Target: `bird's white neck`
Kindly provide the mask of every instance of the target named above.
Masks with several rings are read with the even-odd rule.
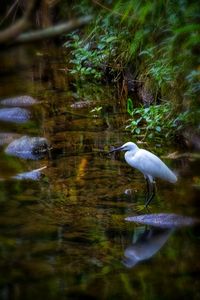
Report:
[[[139,150],[139,149],[137,146],[132,149],[125,152],[125,159],[127,160],[129,158],[134,156]]]

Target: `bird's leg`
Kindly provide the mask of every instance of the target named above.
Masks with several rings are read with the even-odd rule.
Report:
[[[154,197],[155,195],[155,182],[151,182],[147,177],[146,181],[147,179],[148,184],[147,184],[149,192],[148,191],[148,195],[145,205],[146,208],[150,203]]]
[[[145,177],[146,182],[147,186],[147,190],[146,197],[147,200],[150,196],[151,189],[150,185],[150,181],[149,181],[148,177]]]

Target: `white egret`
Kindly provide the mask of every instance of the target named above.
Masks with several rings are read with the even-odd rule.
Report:
[[[154,179],[156,178],[160,178],[169,182],[174,183],[178,180],[175,174],[167,167],[163,161],[155,155],[152,153],[144,149],[140,149],[135,143],[131,142],[128,142],[126,143],[120,147],[116,148],[109,152],[110,153],[117,151],[126,151],[125,154],[125,159],[128,164],[142,172],[146,180],[147,184],[147,194],[145,206],[147,207],[155,195],[155,184]]]

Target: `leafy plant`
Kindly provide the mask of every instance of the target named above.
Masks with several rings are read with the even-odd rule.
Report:
[[[188,121],[189,123],[198,106],[198,94],[200,89],[199,80],[199,53],[200,31],[199,18],[200,14],[198,1],[173,0],[165,1],[148,1],[128,0],[106,1],[100,5],[93,5],[86,0],[78,4],[79,10],[83,14],[86,6],[96,17],[85,34],[73,33],[67,36],[69,40],[64,47],[70,47],[72,51],[71,68],[70,72],[79,80],[102,80],[108,72],[112,75],[115,81],[123,77],[128,66],[136,80],[143,82],[148,78],[154,94],[163,99],[168,99],[167,103],[146,108],[133,108],[129,102],[127,110],[133,118],[127,127],[137,133],[148,132],[157,134],[165,132],[167,128],[171,135]],[[178,108],[181,112],[187,106],[192,112],[177,113]],[[194,117],[195,123],[199,123],[198,117]],[[172,98],[174,106],[169,106]]]
[[[170,103],[165,103],[161,105],[154,105],[146,107],[133,108],[133,103],[130,97],[127,101],[127,112],[133,117],[129,121],[129,125],[126,126],[126,129],[130,129],[132,133],[139,134],[143,134],[145,138],[148,132],[148,138],[152,138],[157,134],[164,134],[168,137],[172,137],[177,131],[181,130],[186,122],[188,122],[191,116],[188,111],[180,113],[176,116],[172,111]]]
[[[70,73],[75,75],[79,78],[84,80],[88,78],[95,80],[98,80],[102,78],[105,72],[106,68],[115,69],[119,68],[117,61],[121,59],[117,58],[117,50],[119,47],[120,42],[125,36],[127,32],[123,31],[121,32],[117,30],[112,26],[105,28],[104,32],[101,32],[102,28],[101,24],[96,24],[95,29],[95,34],[93,34],[93,30],[89,35],[90,36],[85,39],[77,34],[73,33],[68,35],[69,40],[64,45],[64,47],[71,48],[72,52],[72,58],[69,62],[72,64],[72,68],[70,69]]]
[[[175,77],[175,70],[176,68],[171,65],[172,64],[166,62],[165,60],[159,60],[149,65],[149,70],[148,72],[157,83],[159,88],[160,87],[165,84],[174,81]]]
[[[91,50],[90,47],[89,43],[84,44],[84,40],[81,40],[80,36],[76,34],[71,34],[69,35],[70,39],[71,40],[64,44],[65,47],[70,47],[72,50],[72,56],[73,56],[70,62],[72,65],[72,69],[70,69],[70,73],[76,75],[83,77],[81,78],[89,77],[87,76],[93,77],[97,79],[101,78],[102,74],[102,71],[98,68],[101,62],[101,54],[103,53],[98,53],[98,51],[96,50]]]
[[[96,117],[100,115],[102,111],[103,107],[101,106],[97,106],[91,110],[90,109],[90,113],[94,116],[92,117]]]

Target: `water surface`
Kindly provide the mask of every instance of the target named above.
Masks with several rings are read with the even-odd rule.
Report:
[[[67,75],[67,57],[59,50],[52,47],[38,49],[27,47],[21,47],[0,54],[0,99],[29,95],[38,101],[35,105],[26,108],[31,115],[26,122],[19,123],[0,120],[0,135],[1,139],[0,148],[0,214],[0,299],[78,299],[163,299],[200,299],[199,278],[199,239],[198,226],[175,229],[158,229],[125,221],[125,217],[148,213],[143,208],[145,197],[145,183],[141,174],[131,168],[124,162],[123,154],[108,157],[107,152],[111,146],[118,146],[135,138],[124,129],[128,118],[125,101],[119,98],[115,87],[107,85],[95,85],[91,83],[77,83]],[[157,196],[150,206],[150,213],[173,213],[193,217],[198,217],[200,181],[199,160],[194,155],[181,159],[164,161],[179,174],[179,182],[175,185],[159,181],[157,187]],[[43,137],[49,141],[50,151],[40,159],[31,160],[6,154],[5,149],[9,143],[22,136]],[[142,145],[160,156],[165,156],[179,149],[179,145],[167,146],[165,139],[158,143]],[[17,175],[42,168],[40,180],[31,180]],[[133,263],[128,263],[126,254],[130,255],[139,248],[140,259]]]

